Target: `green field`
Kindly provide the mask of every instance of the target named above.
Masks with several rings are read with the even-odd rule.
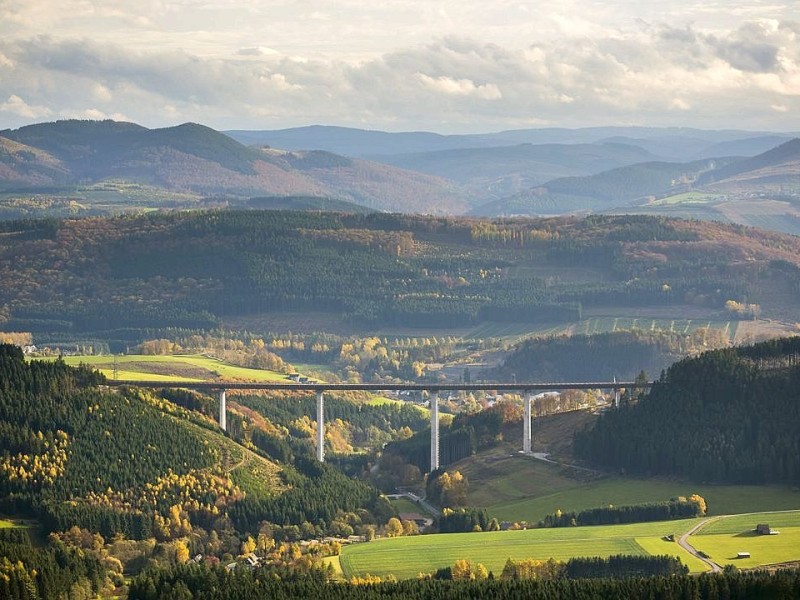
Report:
[[[624,505],[667,500],[672,497],[698,493],[706,499],[709,515],[734,514],[753,512],[800,509],[800,491],[786,486],[713,485],[655,478],[649,479],[627,478],[615,475],[601,475],[567,468],[519,455],[512,444],[503,444],[500,448],[467,459],[451,466],[463,473],[469,481],[468,501],[470,505],[486,508],[490,515],[500,520],[536,522],[559,509],[568,512],[609,505]],[[538,431],[534,427],[534,450],[543,449],[538,445],[543,437],[567,436],[571,439],[571,427],[561,427],[554,421],[549,430]]]
[[[502,520],[535,522],[558,509],[569,512],[610,505],[624,505],[668,500],[669,498],[697,493],[707,500],[709,514],[714,515],[756,511],[760,509],[779,510],[788,510],[800,507],[800,493],[787,488],[775,486],[717,486],[668,481],[654,479],[644,480],[610,477],[586,483],[534,498],[525,498],[486,505],[490,514]]]
[[[783,528],[791,527],[796,528],[800,527],[800,509],[791,511],[778,511],[730,516],[713,521],[698,531],[696,535],[738,534],[753,530],[757,524],[762,523],[770,525],[771,529],[783,531]]]
[[[684,204],[702,204],[712,202],[720,198],[719,194],[692,191],[671,196],[659,199],[649,203],[648,206],[658,206]]]
[[[606,526],[545,529],[479,533],[439,534],[377,540],[344,548],[340,557],[341,568],[346,577],[372,575],[384,577],[391,574],[399,578],[410,578],[448,566],[461,559],[482,563],[498,576],[507,560],[528,558],[566,560],[573,557],[608,556],[615,554],[654,555],[675,555],[694,572],[706,572],[707,566],[674,543],[664,539],[668,534],[681,535],[704,519],[686,520]],[[706,552],[715,562],[746,568],[800,560],[800,511],[784,512],[769,512],[718,518],[688,539],[696,549]],[[781,534],[769,536],[756,536],[751,532],[757,523],[767,523]],[[739,551],[750,551],[751,559],[735,559]]]
[[[2,519],[0,519],[0,529],[9,528],[15,528],[20,526],[14,523],[14,522]]]
[[[565,560],[577,556],[610,556],[616,554],[646,555],[654,548],[660,549],[659,553],[677,556],[694,571],[704,571],[702,564],[674,543],[663,542],[664,549],[658,543],[663,536],[685,532],[701,520],[691,520],[595,527],[565,528],[455,534],[442,534],[383,539],[364,544],[357,544],[343,549],[340,561],[345,577],[370,575],[384,576],[392,574],[399,578],[412,578],[453,564],[456,560],[465,559],[483,564],[496,575],[500,574],[507,559],[525,559],[529,558]]]
[[[138,381],[147,380],[186,382],[220,379],[231,379],[258,382],[287,382],[285,374],[272,371],[233,366],[212,357],[197,355],[135,355],[107,356],[65,356],[64,361],[70,365],[86,364],[99,370],[109,378],[113,377],[114,364],[116,359],[119,379],[126,379]]]
[[[391,499],[390,501],[394,508],[400,513],[412,513],[425,514],[426,511],[412,502],[406,498],[401,498],[397,499]]]
[[[800,560],[800,511],[782,513],[778,512],[749,514],[722,518],[710,523],[689,539],[690,543],[698,550],[702,550],[720,565],[730,564],[740,568],[747,568]],[[753,530],[758,523],[765,523],[781,533],[775,535],[757,535]],[[752,557],[740,559],[736,558],[738,552],[749,552]]]

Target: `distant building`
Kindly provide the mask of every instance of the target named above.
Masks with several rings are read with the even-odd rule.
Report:
[[[759,535],[770,535],[772,531],[769,525],[767,524],[758,524],[756,527],[755,532]]]
[[[401,521],[411,521],[415,523],[421,531],[433,524],[433,519],[429,517],[426,517],[418,513],[409,512],[411,513],[399,513],[399,517]]]
[[[751,557],[751,554],[748,552],[739,552],[738,551],[737,556],[738,559],[749,558]]]

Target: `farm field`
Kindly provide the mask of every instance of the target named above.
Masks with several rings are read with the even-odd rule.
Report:
[[[692,191],[661,198],[647,203],[647,206],[654,206],[673,205],[690,203],[691,204],[714,202],[720,198],[720,194]]]
[[[800,560],[800,511],[785,513],[772,512],[721,518],[708,524],[689,539],[690,543],[698,550],[702,550],[720,565],[732,564],[740,569]],[[758,523],[766,523],[774,530],[780,531],[779,535],[757,535],[753,530]],[[750,552],[750,558],[737,559],[738,552]]]
[[[469,501],[471,505],[486,508],[490,515],[500,520],[536,522],[559,509],[563,511],[575,511],[612,504],[623,505],[667,500],[672,497],[697,493],[707,500],[709,515],[732,514],[769,510],[790,510],[800,508],[800,492],[782,486],[708,485],[658,479],[638,479],[615,476],[592,477],[590,473],[579,472],[526,457],[506,453],[485,462],[465,461],[454,466],[467,476],[470,483]]]
[[[448,566],[461,559],[482,563],[496,575],[500,574],[507,559],[524,559],[528,558],[565,560],[577,556],[610,556],[616,554],[646,555],[650,553],[648,548],[660,547],[656,543],[665,535],[687,532],[699,519],[687,520],[592,527],[541,529],[477,533],[442,534],[382,539],[368,543],[349,546],[343,549],[340,562],[345,577],[370,575],[383,576],[394,574],[398,579],[410,578]],[[658,552],[677,556],[694,571],[703,571],[703,565],[674,543],[663,542],[667,546]]]
[[[182,382],[222,379],[232,379],[261,382],[287,382],[284,374],[272,371],[240,367],[228,364],[213,358],[201,355],[124,355],[116,357],[118,379],[172,381]],[[113,377],[115,356],[65,356],[64,361],[71,366],[86,364],[99,370],[109,378]]]

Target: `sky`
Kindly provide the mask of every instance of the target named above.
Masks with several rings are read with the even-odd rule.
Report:
[[[218,129],[274,129],[317,124],[397,131],[425,130],[446,133],[467,133],[538,127],[578,127],[604,125],[678,126],[800,132],[800,0],[661,0],[554,0],[136,0],[0,0],[0,129],[66,118],[126,120],[157,128],[193,121]]]

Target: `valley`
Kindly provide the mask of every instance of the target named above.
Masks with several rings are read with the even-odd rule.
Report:
[[[328,131],[330,147],[296,148],[291,144],[319,131],[282,132],[286,150],[254,132],[224,134],[196,124],[153,130],[129,123],[65,121],[0,133],[0,388],[0,555],[22,562],[0,561],[0,597],[33,587],[43,599],[63,588],[76,598],[158,598],[223,585],[246,597],[271,588],[277,598],[304,584],[323,595],[369,590],[410,596],[445,585],[470,597],[483,586],[579,586],[588,593],[638,581],[644,591],[664,577],[681,590],[700,585],[779,585],[793,574],[759,572],[799,560],[797,411],[800,244],[793,228],[798,144],[790,138],[714,133],[668,137],[641,130],[516,132],[457,139]],[[524,383],[610,382],[599,389],[548,390],[532,398]],[[310,389],[243,389],[242,383],[329,385],[319,398]],[[699,525],[686,541],[726,571],[717,575],[675,541]],[[782,533],[756,537],[751,530],[764,521]],[[523,439],[529,402],[532,416],[530,454]],[[621,380],[641,384],[613,390]]]

